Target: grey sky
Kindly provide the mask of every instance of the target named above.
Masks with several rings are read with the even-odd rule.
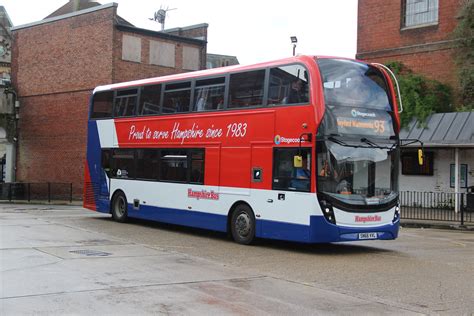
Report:
[[[356,51],[357,12],[357,0],[313,0],[287,1],[275,0],[269,1],[241,0],[237,1],[185,0],[168,0],[154,1],[132,0],[115,0],[118,5],[118,14],[138,27],[159,30],[160,24],[148,20],[160,6],[178,9],[169,12],[166,23],[166,28],[170,28],[208,22],[208,53],[236,55],[242,64],[248,64],[286,57],[292,55],[292,48],[289,37],[295,34],[298,38],[297,53],[349,57],[354,58]],[[45,0],[41,1],[21,0],[2,0],[0,4],[4,5],[14,25],[20,25],[40,20],[67,2],[67,0]],[[102,5],[111,1],[98,0]]]

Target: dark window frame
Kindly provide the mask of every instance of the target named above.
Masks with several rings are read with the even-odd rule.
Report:
[[[161,116],[181,114],[188,114],[220,112],[225,111],[236,111],[272,107],[305,106],[311,104],[311,77],[308,75],[308,102],[289,104],[268,104],[268,100],[270,88],[270,69],[291,66],[301,66],[309,74],[308,69],[304,63],[295,62],[293,63],[275,65],[259,68],[242,70],[200,77],[191,78],[187,80],[167,81],[148,83],[144,85],[140,85],[132,86],[120,89],[106,90],[96,92],[92,97],[90,111],[90,120],[139,117]],[[239,107],[229,108],[230,92],[230,76],[232,75],[264,70],[264,73],[262,104],[245,107]],[[218,78],[224,78],[224,84],[214,85],[209,85],[212,87],[224,86],[224,103],[222,109],[214,109],[202,111],[196,111],[193,109],[196,90],[208,86],[196,86],[197,81],[217,79]],[[189,106],[187,111],[179,112],[164,113],[163,110],[164,101],[166,92],[176,92],[186,90],[190,90],[190,99]],[[155,114],[148,114],[144,115],[137,113],[142,101],[142,92],[147,86],[161,86],[159,105],[159,113]],[[137,89],[136,99],[136,103],[133,115],[127,116],[114,116],[115,112],[115,103],[118,92],[132,89]],[[111,116],[96,118],[92,117],[94,103],[93,98],[96,93],[109,92],[113,93],[112,108]],[[177,84],[190,82],[190,88],[186,88],[166,90],[167,86]]]
[[[132,180],[156,182],[173,183],[200,185],[204,185],[205,181],[205,148],[101,148],[101,168],[106,172],[110,179],[127,180]],[[182,181],[164,180],[162,177],[162,151],[185,151],[187,156],[186,160],[187,164],[186,173],[186,181]],[[155,179],[138,177],[138,150],[155,150],[158,158],[158,179]],[[113,159],[116,151],[120,151],[121,150],[133,150],[133,169],[131,172],[133,177],[122,178],[112,174],[112,168],[115,167],[115,163]],[[192,162],[198,160],[202,160],[202,164],[201,181],[192,181]],[[109,167],[109,172],[105,171],[103,164],[104,162],[103,156],[105,151],[109,151],[109,158],[107,162]],[[192,157],[195,152],[202,153],[202,159],[193,159]]]
[[[419,166],[418,161],[418,152],[414,151],[404,151],[400,154],[401,164],[401,174],[411,176],[409,175],[422,176],[434,176],[434,152],[431,151],[423,153],[424,157],[424,162],[422,166]],[[408,163],[411,165],[406,165]]]
[[[311,192],[311,185],[315,172],[315,167],[313,163],[314,157],[313,147],[305,147],[298,148],[300,147],[274,147],[272,155],[272,165],[273,163],[272,172],[272,190],[275,191],[301,192],[306,193]],[[300,151],[307,151],[311,154],[310,168],[309,173],[310,171],[310,176],[308,180],[309,184],[308,189],[292,189],[288,186],[284,188],[275,187],[275,176],[276,178],[278,164],[276,162],[276,156],[277,152],[282,151],[295,151],[296,154]],[[289,182],[294,181],[300,181],[306,179],[299,179],[292,176],[288,178]],[[292,167],[294,169],[293,165],[293,161],[291,161]]]
[[[137,112],[137,108],[140,100],[140,94],[141,90],[140,87],[130,87],[122,89],[114,90],[113,108],[112,115],[113,113],[113,118],[126,118],[135,117]],[[116,110],[117,100],[121,99],[125,99],[126,98],[135,98],[135,103],[133,111],[134,112],[130,115],[116,115]],[[133,94],[119,95],[122,92],[128,91],[129,90],[136,90],[136,93]]]

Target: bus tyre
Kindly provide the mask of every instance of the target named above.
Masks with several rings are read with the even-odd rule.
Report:
[[[119,192],[114,195],[114,197],[112,203],[112,209],[111,211],[113,219],[118,222],[126,222],[128,218],[128,213],[127,209],[128,207],[127,200],[123,192]]]
[[[237,206],[232,214],[231,221],[231,231],[233,239],[238,243],[246,245],[250,244],[254,241],[255,235],[255,217],[251,209],[248,205],[242,204],[237,205]]]

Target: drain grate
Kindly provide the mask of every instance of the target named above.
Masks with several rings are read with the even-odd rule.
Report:
[[[87,256],[97,256],[101,257],[113,255],[110,253],[105,252],[101,251],[100,251],[85,249],[83,250],[77,250],[69,251],[70,253],[82,255]]]

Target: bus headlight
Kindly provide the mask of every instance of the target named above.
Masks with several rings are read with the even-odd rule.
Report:
[[[400,208],[398,204],[395,208],[394,217],[392,222],[395,222],[400,219]]]
[[[327,221],[333,224],[336,224],[336,220],[335,218],[333,209],[331,204],[325,200],[321,200],[320,203],[321,208],[324,216]]]

